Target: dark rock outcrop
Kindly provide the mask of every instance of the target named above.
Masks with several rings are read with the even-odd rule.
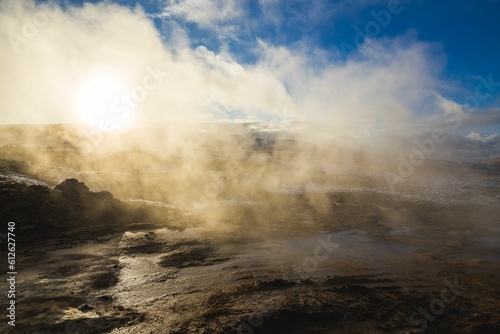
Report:
[[[67,198],[72,199],[79,199],[83,197],[86,197],[90,195],[90,191],[88,187],[84,183],[79,181],[75,179],[67,179],[58,185],[53,189],[58,190]]]
[[[138,222],[155,220],[143,208],[126,204],[114,198],[110,192],[92,192],[84,183],[74,179],[67,179],[52,189],[46,184],[31,177],[3,169],[0,173],[0,215],[5,222],[12,221],[16,222],[16,227],[23,237],[24,242],[32,244],[44,239],[71,234],[73,240],[93,238],[125,229],[127,225]]]
[[[51,200],[51,190],[49,186],[40,181],[33,179],[17,173],[4,171],[0,173],[0,216],[5,220],[12,221],[25,225],[23,226],[37,225],[45,221],[51,221],[51,217],[43,215],[48,210],[50,210],[52,205]]]

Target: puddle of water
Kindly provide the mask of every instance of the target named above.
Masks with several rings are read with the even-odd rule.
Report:
[[[399,259],[411,256],[413,252],[421,248],[421,247],[400,243],[375,239],[371,238],[366,231],[358,230],[346,230],[341,232],[331,233],[323,232],[311,237],[295,239],[291,240],[270,242],[252,245],[251,249],[242,253],[239,258],[243,261],[259,261],[263,262],[267,259],[271,259],[278,261],[282,264],[295,264],[299,265],[305,258],[310,257],[327,258],[322,262],[348,261],[353,259],[357,260],[382,261],[393,259]]]

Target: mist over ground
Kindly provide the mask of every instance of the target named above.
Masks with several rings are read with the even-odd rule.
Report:
[[[375,333],[418,332],[430,328],[429,332],[495,333],[499,321],[494,316],[498,272],[499,160],[477,163],[460,163],[426,158],[422,164],[401,163],[395,168],[390,155],[305,139],[290,131],[272,131],[255,122],[240,123],[206,122],[177,126],[130,128],[114,132],[91,150],[86,128],[72,125],[11,125],[2,127],[0,182],[2,186],[2,215],[16,221],[22,252],[17,261],[24,266],[17,283],[24,292],[17,305],[18,328],[30,333],[150,333],[243,333],[251,329],[263,333],[352,333],[367,331]],[[460,315],[461,322],[447,315],[431,322],[417,310],[435,300],[435,292],[444,289],[439,285],[454,284],[457,301],[446,305],[448,313]],[[377,318],[364,317],[364,313],[384,310]],[[466,318],[472,307],[482,318]]]
[[[356,196],[368,196],[366,205],[384,206],[371,201],[379,197],[391,202],[426,203],[440,207],[443,212],[435,212],[445,217],[447,208],[455,206],[495,206],[499,199],[498,161],[478,163],[459,163],[434,159],[424,152],[438,146],[422,146],[422,150],[413,150],[406,158],[402,155],[396,156],[367,148],[338,145],[336,141],[318,140],[302,137],[300,132],[266,129],[265,125],[255,122],[238,123],[207,122],[142,128],[126,129],[102,136],[99,145],[91,146],[86,128],[68,125],[4,126],[1,152],[4,159],[22,162],[23,172],[35,176],[53,187],[68,178],[76,178],[95,191],[110,191],[116,197],[127,202],[156,207],[170,207],[199,217],[199,223],[216,228],[246,228],[264,227],[311,224],[335,229],[344,224],[341,219],[331,219],[332,215],[344,208],[331,197],[346,193]],[[402,225],[415,218],[397,211],[398,209],[384,208],[373,221],[388,220],[391,224]],[[474,218],[466,219],[473,229],[479,222],[495,224],[496,218],[478,211]]]

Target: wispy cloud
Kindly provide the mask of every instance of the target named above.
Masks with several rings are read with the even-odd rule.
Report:
[[[474,132],[469,133],[465,138],[475,141],[478,141],[484,143],[494,143],[499,144],[500,142],[500,138],[499,134],[484,134],[484,135]]]
[[[242,18],[245,14],[244,7],[243,7],[246,1],[230,0],[168,0],[161,16],[165,18],[180,18],[190,23],[193,23],[204,29],[218,30],[222,27],[234,24],[237,20]]]
[[[314,122],[331,124],[337,128],[352,131],[360,126],[366,131],[368,124],[373,132],[400,129],[405,133],[412,130],[410,126],[422,111],[422,107],[432,102],[434,111],[440,113],[444,112],[432,98],[441,84],[439,70],[440,57],[435,58],[430,50],[432,45],[402,38],[394,40],[367,41],[360,50],[360,54],[346,62],[331,62],[319,53],[313,55],[284,47],[275,47],[262,42],[262,65],[274,73],[285,83],[296,102],[296,110],[304,118]]]

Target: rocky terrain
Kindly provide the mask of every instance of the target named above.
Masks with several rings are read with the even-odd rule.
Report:
[[[1,332],[18,333],[289,333],[498,333],[500,329],[499,302],[500,283],[499,220],[499,205],[483,204],[468,205],[408,199],[367,191],[330,193],[326,212],[307,210],[308,200],[299,194],[271,194],[267,196],[286,197],[291,206],[287,217],[271,226],[232,224],[216,228],[204,224],[202,215],[174,208],[119,201],[106,191],[94,192],[77,179],[68,179],[53,187],[24,173],[22,164],[3,161],[0,177],[1,216],[17,223],[17,319],[15,328],[1,324]],[[245,206],[233,208],[230,216],[250,220]],[[309,211],[308,220],[295,217]],[[2,292],[1,303],[5,305],[5,296]]]

